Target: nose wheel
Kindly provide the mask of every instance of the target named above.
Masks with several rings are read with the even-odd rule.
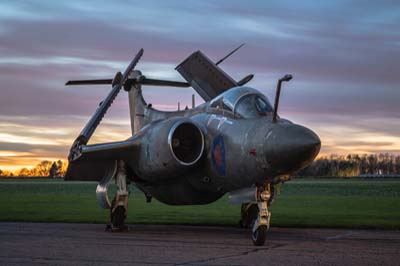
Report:
[[[252,240],[255,246],[260,246],[264,245],[266,238],[267,231],[269,230],[270,224],[270,220],[271,214],[268,209],[268,203],[271,197],[270,188],[269,190],[269,186],[263,186],[257,187],[257,197],[256,195],[257,203],[252,203],[242,204],[240,225],[245,228],[251,228],[252,232]]]
[[[258,211],[257,218],[252,228],[252,238],[254,245],[259,246],[260,246],[264,245],[266,238],[266,234],[269,229],[270,225],[270,220],[271,214],[268,210],[266,202],[259,202],[258,205]]]
[[[265,244],[267,231],[268,231],[268,227],[264,225],[260,225],[256,230],[252,232],[252,240],[255,246],[262,246]]]

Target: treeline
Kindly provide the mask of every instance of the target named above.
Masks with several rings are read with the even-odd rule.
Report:
[[[366,154],[362,155],[352,154],[346,156],[332,155],[324,157],[321,157],[313,162],[310,166],[297,173],[296,176],[311,177],[350,177],[364,175],[400,175],[400,155],[386,154]],[[36,165],[34,168],[23,168],[13,172],[0,170],[0,177],[48,177],[53,178],[62,177],[65,175],[67,167],[67,163],[60,160],[52,162],[52,161],[45,160]]]
[[[328,157],[322,157],[316,160],[308,167],[299,172],[296,176],[327,177],[348,177],[364,175],[400,175],[400,156],[386,153],[384,154],[366,154],[362,155],[352,154],[345,156],[332,155]]]
[[[43,177],[56,178],[60,178],[64,176],[67,168],[67,164],[61,160],[51,162],[53,161],[43,160],[33,168],[22,168],[14,172],[5,170],[4,171],[0,169],[0,176],[5,177]]]

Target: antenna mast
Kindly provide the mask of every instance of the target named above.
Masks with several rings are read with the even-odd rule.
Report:
[[[229,53],[224,57],[218,61],[217,60],[216,65],[219,65],[221,63],[230,56],[238,50],[243,46],[244,46],[245,43],[243,43]]]

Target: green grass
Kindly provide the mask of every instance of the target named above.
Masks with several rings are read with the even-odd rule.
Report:
[[[400,229],[400,180],[386,180],[382,181],[349,179],[328,180],[302,179],[288,182],[282,186],[281,192],[271,209],[272,213],[272,226],[306,227],[380,228],[387,229]],[[65,182],[61,180],[0,180],[0,221],[66,222],[76,222],[105,223],[108,219],[108,211],[97,206],[95,195],[96,183]],[[229,205],[226,197],[212,204],[200,206],[169,206],[154,200],[149,204],[145,202],[145,197],[134,188],[129,203],[128,223],[153,224],[197,224],[220,225],[237,225],[240,218],[240,205]]]

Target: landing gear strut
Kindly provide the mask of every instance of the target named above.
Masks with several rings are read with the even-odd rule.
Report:
[[[266,238],[266,234],[270,226],[270,220],[271,214],[268,209],[271,197],[271,193],[270,186],[269,185],[265,186],[261,186],[257,187],[256,194],[256,203],[252,203],[242,204],[240,225],[245,228],[252,228],[252,238],[254,245],[259,246],[264,245]]]
[[[128,199],[129,193],[127,189],[127,177],[125,165],[123,161],[119,161],[118,164],[117,173],[115,179],[117,186],[117,192],[111,204],[110,213],[110,223],[109,228],[113,231],[123,231],[128,229],[124,222],[127,216],[128,204]]]

